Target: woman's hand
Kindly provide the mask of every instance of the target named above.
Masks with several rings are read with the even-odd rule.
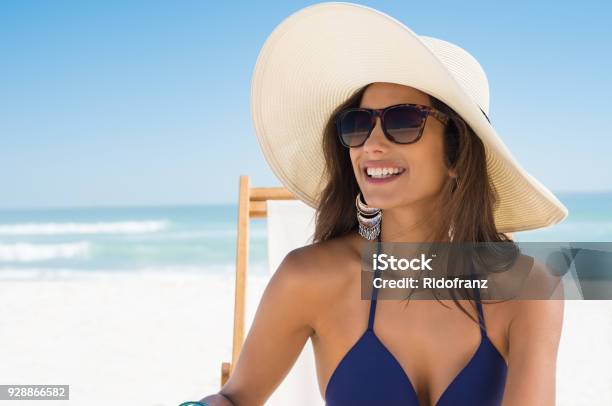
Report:
[[[216,394],[205,397],[199,401],[199,402],[203,403],[209,406],[236,406],[228,398],[220,394]]]

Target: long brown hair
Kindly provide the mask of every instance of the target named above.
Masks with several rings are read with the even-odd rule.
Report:
[[[487,172],[485,148],[481,140],[464,120],[450,107],[433,96],[429,96],[432,106],[451,117],[444,130],[444,157],[447,168],[453,168],[458,176],[458,182],[450,176],[443,186],[439,196],[437,210],[445,215],[437,216],[440,220],[434,231],[432,241],[436,242],[449,241],[449,227],[453,229],[453,241],[464,242],[512,242],[510,238],[496,229],[493,212],[499,198],[490,180]],[[363,95],[368,85],[358,90],[350,97],[333,111],[325,126],[322,147],[329,176],[327,184],[321,193],[317,211],[314,238],[315,242],[330,240],[358,230],[355,202],[359,187],[354,174],[348,149],[339,143],[334,120],[339,112],[350,107],[359,107]],[[474,320],[472,316],[453,298],[462,311]]]

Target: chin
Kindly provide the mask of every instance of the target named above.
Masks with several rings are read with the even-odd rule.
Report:
[[[391,191],[383,193],[377,191],[369,194],[364,194],[365,199],[370,207],[375,207],[383,210],[387,210],[395,208],[408,206],[426,201],[432,201],[436,196],[424,193],[414,192],[414,188],[403,188],[399,188],[395,191]]]
[[[365,196],[369,206],[379,208],[383,210],[393,209],[392,208],[404,206],[410,202],[402,201],[395,196],[385,197],[387,196],[375,196],[378,194],[374,194],[369,199]]]

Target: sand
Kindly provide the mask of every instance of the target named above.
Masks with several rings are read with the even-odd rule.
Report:
[[[176,406],[185,400],[196,400],[219,389],[220,363],[230,360],[233,304],[233,280],[230,274],[211,275],[200,272],[119,274],[101,273],[89,275],[82,272],[76,277],[70,274],[55,277],[45,274],[38,278],[0,279],[0,343],[1,351],[0,384],[70,384],[70,401],[46,401],[44,405],[103,405]],[[558,406],[612,405],[612,302],[566,301],[566,322],[560,347],[557,381]],[[249,276],[247,319],[249,323],[267,278]],[[19,405],[41,405],[39,401],[19,401]]]
[[[0,369],[0,384],[70,384],[70,401],[46,401],[45,404],[175,406],[184,401],[197,399],[218,390],[221,361],[230,361],[233,302],[233,286],[228,277],[150,273],[139,275],[99,275],[76,279],[0,281],[0,343],[2,350],[2,365]],[[264,286],[265,280],[251,277],[249,283],[249,298]],[[20,401],[19,405],[40,404],[40,401]]]

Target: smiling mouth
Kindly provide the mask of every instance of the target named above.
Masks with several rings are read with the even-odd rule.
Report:
[[[384,179],[399,176],[405,172],[405,168],[367,168],[363,171],[367,177],[373,179]]]

